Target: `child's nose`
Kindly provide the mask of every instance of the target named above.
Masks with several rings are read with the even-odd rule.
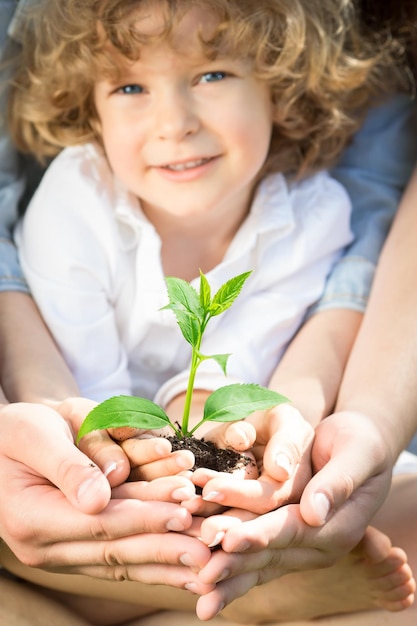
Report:
[[[186,136],[194,133],[198,130],[199,124],[199,120],[191,99],[187,94],[175,93],[171,91],[159,100],[157,107],[156,126],[156,131],[160,139],[177,141],[182,139]]]

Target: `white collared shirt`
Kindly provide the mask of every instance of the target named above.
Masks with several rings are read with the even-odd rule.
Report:
[[[133,394],[153,398],[163,385],[163,401],[185,388],[191,348],[183,338],[172,311],[161,309],[168,301],[160,255],[161,238],[141,210],[139,201],[114,178],[101,151],[92,144],[65,149],[51,164],[16,233],[22,266],[35,299],[84,395],[99,401],[116,394]],[[286,346],[302,322],[308,308],[320,298],[328,272],[350,240],[350,200],[341,185],[324,172],[292,185],[280,174],[270,176],[260,185],[249,214],[234,238],[222,262],[207,274],[213,293],[228,279],[242,272],[253,271],[237,300],[227,312],[210,320],[202,347],[203,354],[231,353],[227,380],[215,362],[209,360],[203,364],[197,386],[210,390],[235,380],[266,385]],[[192,283],[198,289],[198,277]]]

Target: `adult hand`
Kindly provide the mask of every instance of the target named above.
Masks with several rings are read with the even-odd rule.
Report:
[[[194,582],[197,593],[205,593],[211,586],[200,582],[187,566],[191,564],[200,569],[210,558],[210,550],[196,539],[168,531],[184,531],[191,525],[191,515],[182,507],[175,503],[135,500],[110,500],[111,490],[108,480],[97,466],[74,445],[71,429],[63,418],[51,408],[40,405],[20,403],[2,406],[0,414],[0,536],[23,564],[51,571],[66,573],[82,573],[106,579],[127,578],[144,582],[165,584],[181,587]]]
[[[225,606],[254,586],[291,572],[326,567],[331,565],[354,548],[362,538],[371,519],[386,498],[390,485],[393,460],[389,456],[381,434],[373,421],[365,415],[341,411],[323,420],[317,428],[312,451],[313,466],[316,473],[304,490],[300,503],[282,507],[269,513],[256,517],[252,514],[238,509],[232,509],[223,515],[204,520],[197,532],[207,545],[221,542],[221,550],[214,552],[211,559],[198,575],[204,583],[217,583],[215,590],[200,598],[197,605],[197,613],[201,619],[209,619]]]

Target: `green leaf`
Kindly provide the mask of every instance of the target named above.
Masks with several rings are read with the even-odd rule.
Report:
[[[133,396],[126,396],[120,395],[108,399],[99,404],[87,415],[82,424],[77,436],[77,443],[87,434],[96,430],[101,430],[109,428],[128,427],[150,430],[163,428],[168,425],[172,427],[170,420],[162,408],[150,400]]]
[[[225,375],[227,374],[226,367],[227,369],[227,363],[230,356],[230,354],[218,354],[207,357],[206,358],[212,359],[218,363]]]
[[[201,334],[201,328],[200,321],[191,313],[180,308],[177,308],[176,305],[168,305],[163,308],[170,309],[175,313],[178,325],[186,341],[194,347],[199,345]]]
[[[200,304],[202,308],[205,312],[208,312],[210,306],[211,300],[211,289],[207,279],[204,273],[200,269]]]
[[[245,282],[252,272],[251,271],[241,274],[228,280],[227,282],[223,284],[214,296],[209,311],[212,316],[215,316],[220,314],[229,308],[233,303],[240,293]]]
[[[290,402],[287,398],[276,392],[261,386],[253,384],[232,384],[218,389],[209,396],[205,404],[203,421],[207,421],[224,422],[235,421],[246,417],[255,411],[260,410],[266,410],[285,402]]]
[[[172,310],[181,309],[188,311],[198,319],[202,321],[204,314],[201,308],[199,295],[195,289],[185,280],[173,277],[166,277],[165,279],[167,287],[170,305],[168,305]]]
[[[189,283],[182,279],[167,276],[166,281],[169,299],[169,304],[162,308],[172,310],[176,316],[177,322],[184,337],[189,344],[194,347],[198,346],[201,340],[202,326],[205,314],[200,305],[200,299],[198,293]]]

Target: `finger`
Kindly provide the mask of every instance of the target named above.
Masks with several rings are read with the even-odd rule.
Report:
[[[207,583],[217,584],[227,579],[231,579],[244,573],[257,575],[257,584],[267,582],[272,572],[275,578],[296,571],[310,569],[319,569],[324,561],[321,551],[311,548],[301,550],[297,548],[288,548],[283,550],[273,549],[250,553],[228,554],[219,550],[213,553],[211,560],[199,573],[200,579]]]
[[[185,507],[189,511],[191,515],[196,516],[196,515],[205,518],[215,515],[219,514],[228,509],[217,504],[213,503],[207,503],[203,501],[200,495],[195,495],[194,497],[187,500],[181,501],[181,506]]]
[[[132,437],[121,442],[120,446],[128,456],[132,467],[137,465],[151,463],[164,458],[170,455],[172,450],[171,443],[165,438],[154,437],[148,438]]]
[[[346,426],[340,426],[343,415],[337,414],[324,420],[316,429],[316,437],[312,452],[312,456],[317,472],[307,486],[301,498],[301,513],[306,522],[313,526],[321,526],[359,489],[358,502],[362,496],[368,503],[368,522],[385,499],[389,489],[391,477],[391,466],[385,455],[385,447],[379,436],[375,434],[375,428],[362,418],[360,425],[355,423],[355,415],[349,413]]]
[[[244,595],[252,588],[258,584],[258,577],[255,571],[248,574],[242,574],[220,583],[211,591],[201,596],[198,600],[196,606],[196,614],[199,619],[203,621],[208,621],[212,619],[235,599]]]
[[[253,425],[248,422],[243,420],[229,424],[222,424],[212,427],[204,434],[204,439],[212,441],[220,448],[231,448],[239,452],[243,452],[249,449],[254,445],[256,438],[256,431]]]
[[[94,409],[97,404],[95,401],[81,397],[71,397],[66,399],[61,403],[57,405],[56,410],[71,427],[75,439],[83,421],[90,411]]]
[[[109,434],[115,441],[122,442],[127,439],[137,437],[141,435],[143,431],[141,429],[137,429],[132,427],[120,427],[118,428],[109,428],[108,431]]]
[[[146,544],[155,548],[160,542],[157,536],[144,536],[143,546],[136,541],[138,537],[131,538],[120,552],[108,550],[92,542],[78,545],[78,554],[88,553],[93,561],[93,565],[88,563],[89,558],[84,557],[80,560],[86,565],[72,565],[65,567],[51,565],[48,570],[43,569],[43,581],[47,586],[49,577],[57,578],[55,573],[76,575],[82,574],[96,579],[114,581],[132,581],[149,584],[169,585],[173,587],[183,588],[196,593],[206,593],[213,589],[213,585],[208,585],[198,579],[197,570],[206,562],[210,555],[208,551],[203,555],[196,539],[193,544],[186,542],[177,550],[167,543],[154,553],[150,552],[151,562],[147,563],[143,558],[143,549]],[[2,561],[8,570],[29,580],[31,576],[31,571],[17,559],[7,546],[3,544],[0,550]],[[124,559],[131,553],[136,562]],[[64,546],[66,550],[75,548],[71,543]],[[101,596],[103,587],[98,586]],[[51,586],[54,586],[54,580],[51,580]],[[139,547],[135,553],[135,545]],[[97,552],[101,547],[101,554]],[[109,563],[105,563],[108,557]],[[116,595],[120,596],[120,590]]]
[[[288,492],[280,492],[280,488],[285,490],[285,483],[278,484],[267,476],[254,480],[237,481],[230,477],[223,475],[214,478],[207,482],[203,488],[202,497],[204,501],[214,503],[220,504],[224,506],[235,507],[246,509],[259,514],[268,512],[276,508],[280,502],[288,500]]]
[[[128,458],[125,453],[119,445],[113,441],[105,430],[101,430],[92,432],[83,437],[79,443],[79,449],[99,467],[108,480],[111,486],[115,486],[121,484],[128,478],[130,470],[130,466]]]
[[[165,532],[169,530],[183,531],[190,526],[192,519],[188,511],[176,504],[160,502],[143,502],[135,500],[111,500],[105,510],[95,515],[84,514],[72,506],[61,492],[46,481],[33,484],[33,477],[27,478],[24,467],[20,473],[8,472],[7,477],[0,478],[2,493],[8,494],[7,503],[3,501],[0,507],[7,507],[8,514],[1,516],[2,523],[0,534],[7,543],[10,539],[24,548],[26,543],[36,545],[70,540],[83,540],[91,538],[111,539],[143,532]]]
[[[126,483],[112,490],[112,497],[118,499],[125,499],[134,498],[139,500],[152,501],[152,500],[166,502],[181,502],[195,498],[195,488],[192,482],[185,478],[178,476],[159,478],[150,482],[146,481],[138,481]]]
[[[199,537],[208,547],[212,548],[221,545],[227,531],[233,527],[256,517],[254,514],[244,510],[238,509],[229,509],[226,513],[218,515],[213,515],[201,521],[199,528]]]
[[[152,480],[156,478],[177,474],[185,470],[189,470],[193,467],[195,460],[193,453],[188,450],[182,450],[171,452],[171,445],[169,441],[165,439],[135,439],[125,440],[121,445],[123,449],[130,461],[131,467],[130,480]]]
[[[156,564],[185,565],[194,572],[198,572],[210,560],[210,550],[197,539],[189,536],[169,532],[164,534],[143,533],[110,541],[91,540],[83,542],[65,542],[60,545],[52,543],[46,548],[43,554],[43,567],[51,571],[60,569],[65,562],[67,567],[69,573],[72,565],[81,573],[81,568],[94,566],[125,567],[146,564]]]
[[[259,514],[266,513],[288,503],[298,501],[305,486],[311,475],[310,465],[299,464],[292,477],[284,482],[278,482],[266,474],[262,474],[257,480],[236,481],[225,475],[216,475],[204,483],[202,494],[203,501],[214,502],[226,506],[243,508]]]
[[[287,549],[294,546],[302,546],[307,549],[311,546],[320,548],[330,549],[325,544],[325,538],[330,535],[327,525],[319,530],[306,525],[300,514],[300,507],[296,504],[292,504],[263,515],[246,519],[242,517],[243,513],[233,509],[233,515],[242,519],[242,523],[233,525],[226,533],[221,545],[225,552],[244,552],[259,551],[270,548],[279,549]],[[229,510],[226,515],[230,514]]]
[[[357,508],[355,523],[360,523],[364,530],[385,499],[389,491],[390,477],[389,473],[376,476],[361,483],[365,476],[358,474],[354,476],[350,470],[342,470],[339,457],[338,462],[338,468],[334,469],[330,463],[318,474],[309,483],[301,498],[300,505],[301,514],[306,523],[312,526],[323,526],[341,509],[352,504]]]
[[[69,426],[57,412],[42,405],[31,405],[13,404],[13,428],[2,428],[2,436],[0,440],[0,451],[6,459],[10,459],[13,450],[13,458],[40,475],[45,477],[62,491],[74,507],[86,513],[95,513],[102,510],[107,505],[111,494],[109,482],[99,468],[75,446]],[[3,411],[1,417],[7,419],[7,414]],[[49,445],[50,440],[54,442],[53,446]]]
[[[358,543],[364,534],[368,521],[368,511],[369,505],[367,497],[358,496],[347,501],[322,527],[316,528],[306,524],[301,514],[299,505],[289,505],[241,524],[232,526],[226,533],[222,541],[222,548],[224,552],[242,552],[246,555],[250,552],[266,549],[273,549],[281,552],[280,561],[282,568],[292,571],[299,566],[306,569],[325,567],[333,564],[337,559],[351,551]]]
[[[306,526],[300,517],[297,505],[291,505],[272,513],[240,524],[230,524],[221,543],[223,549],[214,552],[211,559],[198,575],[205,583],[216,583],[243,573],[259,572],[265,582],[268,578],[267,569],[273,571],[275,577],[299,570],[316,569],[332,565],[338,558],[354,545],[347,547],[344,535],[340,542],[334,532],[324,533]],[[346,528],[346,516],[341,522],[340,528]]]
[[[127,457],[121,449],[110,437],[106,431],[95,431],[81,439],[79,446],[83,453],[95,463],[102,471],[107,478],[111,486],[120,484],[126,480],[129,474],[129,465]],[[58,410],[60,414],[70,425],[75,439],[83,420],[91,410],[95,407],[97,403],[85,398],[68,398],[58,406]]]
[[[188,568],[163,565],[146,564],[144,565],[133,565],[110,568],[106,566],[88,567],[80,568],[79,573],[95,578],[117,581],[134,581],[150,585],[163,585],[186,590],[199,595],[208,593],[213,590],[213,585],[206,584],[199,580],[197,575],[192,572]]]
[[[263,460],[264,468],[267,473],[278,481],[284,481],[293,475],[300,463],[310,461],[310,451],[314,436],[314,430],[297,409],[289,404],[282,404],[269,411],[267,415],[268,430],[270,435],[266,444]]]

